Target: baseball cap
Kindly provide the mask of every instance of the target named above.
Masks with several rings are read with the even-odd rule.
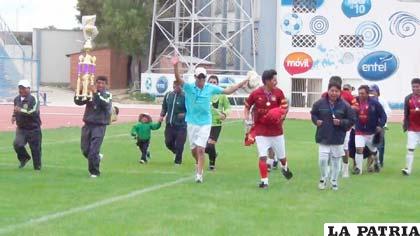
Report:
[[[206,78],[207,76],[207,72],[205,68],[201,67],[197,67],[195,70],[194,74],[197,78],[201,77],[202,78]],[[205,77],[202,77],[203,76]]]
[[[30,88],[31,86],[30,82],[28,81],[30,80],[20,80],[18,83],[18,87],[22,86],[22,87],[26,88]]]
[[[373,84],[372,86],[371,84],[369,88],[371,92],[377,92],[375,93],[380,94],[380,90],[378,86],[379,85]]]

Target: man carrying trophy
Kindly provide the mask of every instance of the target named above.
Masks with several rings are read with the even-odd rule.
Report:
[[[96,58],[87,54],[92,48],[91,40],[97,35],[97,31],[94,25],[95,20],[95,16],[84,16],[82,19],[83,29],[86,41],[84,47],[85,55],[81,56],[78,69],[78,76],[76,93],[74,99],[75,104],[81,106],[86,104],[83,120],[85,124],[82,128],[81,141],[81,149],[83,154],[88,160],[88,168],[90,175],[90,177],[95,178],[99,176],[100,172],[99,168],[102,157],[100,150],[106,131],[106,126],[110,124],[112,105],[112,94],[106,90],[108,79],[104,76],[98,76],[94,82],[95,64]]]

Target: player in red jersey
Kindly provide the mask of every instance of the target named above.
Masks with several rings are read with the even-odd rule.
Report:
[[[414,157],[414,151],[416,147],[420,141],[420,78],[414,78],[411,82],[412,90],[412,94],[408,95],[405,99],[404,106],[404,120],[403,129],[405,133],[407,130],[407,147],[406,164],[406,168],[402,169],[402,173],[407,176],[411,174],[413,161]]]
[[[252,131],[255,136],[255,141],[257,146],[259,158],[259,167],[261,179],[260,188],[268,188],[268,171],[266,162],[270,146],[280,161],[282,167],[281,170],[286,179],[292,178],[292,173],[288,168],[285,150],[285,144],[282,125],[288,111],[288,103],[282,91],[276,87],[277,81],[277,72],[274,70],[266,70],[262,75],[262,81],[264,85],[260,87],[251,93],[245,103],[244,118],[246,123],[250,123],[248,120],[249,118],[251,107],[253,107],[253,123]]]

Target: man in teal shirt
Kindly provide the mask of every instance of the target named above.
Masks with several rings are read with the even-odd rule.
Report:
[[[175,56],[172,61],[174,66],[175,82],[183,87],[185,95],[187,129],[188,137],[193,156],[196,161],[196,176],[195,181],[200,184],[203,180],[204,155],[205,149],[210,133],[212,121],[211,108],[211,99],[213,95],[222,94],[231,94],[249,82],[245,80],[231,87],[225,89],[208,83],[206,83],[207,71],[201,67],[197,67],[194,72],[195,82],[193,83],[186,83],[181,77],[178,70],[179,59]]]

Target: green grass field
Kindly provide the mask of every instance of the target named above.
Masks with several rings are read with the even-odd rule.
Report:
[[[285,124],[287,157],[295,178],[287,182],[278,170],[270,175],[270,189],[262,190],[257,188],[259,178],[255,146],[243,147],[243,128],[241,122],[232,122],[225,125],[218,146],[219,156],[216,173],[205,172],[204,184],[193,183],[194,166],[192,158],[187,147],[184,157],[184,164],[178,168],[173,166],[171,154],[164,147],[163,128],[154,133],[151,146],[152,160],[147,166],[138,164],[138,150],[129,134],[131,124],[109,126],[102,151],[106,156],[101,164],[102,174],[99,179],[88,178],[87,163],[80,153],[79,142],[80,129],[74,128],[43,131],[43,170],[39,173],[33,171],[31,162],[23,169],[17,169],[18,163],[11,145],[14,133],[3,133],[0,137],[0,234],[9,235],[322,235],[324,222],[418,222],[420,218],[420,161],[415,159],[413,176],[403,177],[400,172],[405,163],[405,137],[399,125],[391,125],[387,137],[385,168],[380,174],[366,174],[341,180],[339,192],[317,190],[319,174],[317,162],[317,146],[314,142],[314,128],[309,121],[288,120]]]

